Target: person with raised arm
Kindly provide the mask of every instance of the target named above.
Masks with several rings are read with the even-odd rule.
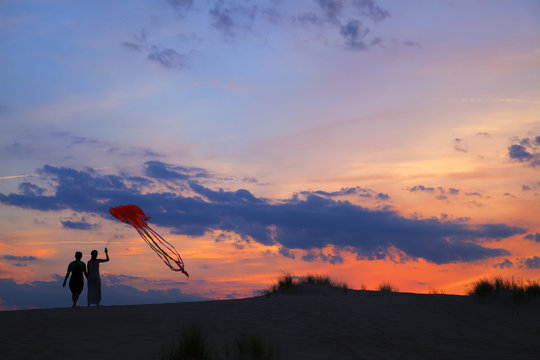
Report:
[[[98,251],[94,249],[91,253],[91,259],[87,262],[88,268],[88,307],[92,304],[99,306],[101,305],[101,282],[99,270],[99,264],[110,260],[108,253],[108,249],[105,248],[106,259],[97,259]]]

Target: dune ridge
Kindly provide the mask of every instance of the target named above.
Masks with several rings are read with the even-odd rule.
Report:
[[[292,295],[279,294],[242,299],[150,305],[113,306],[25,310],[0,312],[0,357],[7,359],[61,359],[75,356],[79,359],[149,359],[177,340],[181,327],[194,323],[204,329],[211,346],[219,347],[234,340],[238,334],[256,333],[278,349],[282,359],[474,359],[482,357],[493,359],[534,359],[540,352],[540,345],[537,340],[540,333],[540,302],[537,298],[517,303],[510,297],[493,297],[481,300],[473,297],[455,295],[395,293],[362,290],[334,291],[315,291],[308,289]]]

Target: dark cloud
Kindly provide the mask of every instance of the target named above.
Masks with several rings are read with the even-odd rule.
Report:
[[[362,24],[363,19],[377,24],[390,16],[389,12],[383,9],[372,0],[316,0],[304,2],[299,6],[283,8],[280,1],[267,1],[257,2],[233,0],[213,0],[205,3],[199,2],[197,7],[193,6],[194,1],[168,1],[170,5],[181,17],[188,16],[188,10],[197,9],[204,12],[202,16],[207,15],[208,25],[230,40],[238,35],[263,33],[268,31],[268,29],[255,28],[263,21],[268,25],[288,25],[295,24],[308,27],[315,25],[322,31],[320,38],[326,40],[334,36],[335,31],[342,36],[345,48],[356,50],[365,50],[382,42],[378,37],[368,37],[370,30]],[[140,40],[136,41],[126,41],[122,45],[131,50],[141,51]],[[415,46],[420,45],[415,42],[409,42]]]
[[[447,200],[449,195],[450,196],[455,196],[459,195],[460,191],[459,189],[455,188],[450,188],[446,189],[442,187],[427,187],[423,185],[417,185],[407,189],[411,192],[423,192],[428,193],[435,194],[437,200]]]
[[[468,152],[468,146],[464,141],[463,139],[459,138],[455,138],[454,141],[454,148],[456,151],[463,152]]]
[[[369,33],[369,29],[365,28],[360,20],[350,20],[345,24],[341,26],[340,30],[340,34],[343,36],[345,45],[349,48],[359,50],[363,50],[367,49],[368,45],[366,42],[366,38]]]
[[[353,0],[353,5],[359,10],[361,15],[363,15],[376,22],[381,21],[390,16],[390,13],[380,7],[372,0]]]
[[[289,249],[284,247],[280,247],[278,251],[280,254],[286,257],[293,259],[295,259],[296,256],[294,252]]]
[[[34,261],[38,260],[38,258],[34,256],[19,256],[7,254],[2,256],[3,259],[13,261],[24,261],[22,262],[30,261]]]
[[[258,7],[255,5],[249,5],[245,2],[227,1],[215,1],[214,6],[209,11],[210,21],[212,26],[226,36],[235,36],[239,32],[251,32],[258,11]]]
[[[435,190],[435,188],[431,187],[426,187],[423,185],[416,185],[409,189],[409,191],[414,192],[420,191],[421,192],[434,192]]]
[[[136,52],[141,52],[146,54],[146,58],[150,61],[158,64],[168,69],[183,69],[189,66],[190,60],[190,56],[184,53],[180,53],[174,49],[169,47],[164,47],[153,44],[149,41],[150,34],[146,29],[142,28],[138,34],[133,35],[132,40],[122,42],[121,44],[125,49]]]
[[[178,9],[185,10],[190,9],[192,6],[194,2],[194,0],[167,0],[167,4],[168,3],[172,6]]]
[[[487,224],[471,226],[465,223],[427,219],[412,219],[403,217],[388,209],[374,210],[313,192],[304,192],[283,200],[270,200],[256,197],[247,190],[228,191],[221,189],[213,190],[199,182],[198,174],[209,174],[205,171],[160,163],[147,163],[147,171],[156,180],[183,182],[193,196],[189,196],[172,192],[153,192],[137,183],[131,182],[129,177],[114,175],[102,175],[90,169],[80,171],[68,168],[59,168],[47,165],[40,172],[51,177],[56,187],[54,195],[49,196],[34,194],[0,194],[0,202],[7,205],[47,211],[65,209],[71,209],[77,212],[93,213],[113,221],[108,212],[109,207],[132,203],[139,205],[152,218],[152,222],[159,226],[171,228],[174,233],[197,236],[213,230],[237,233],[242,239],[268,245],[277,245],[292,250],[299,249],[308,251],[310,259],[316,255],[319,260],[339,262],[339,254],[323,255],[321,251],[329,246],[338,251],[349,251],[364,259],[380,259],[388,255],[392,249],[397,249],[412,259],[421,258],[434,263],[466,262],[507,255],[508,251],[498,248],[487,248],[480,244],[487,240],[498,240],[518,234],[524,234],[526,229],[500,224]],[[169,172],[188,176],[172,176]]]
[[[99,227],[97,224],[92,224],[85,221],[84,222],[84,218],[83,217],[82,221],[72,221],[68,220],[64,221],[61,221],[63,228],[67,229],[82,230],[90,230],[95,229]]]
[[[512,145],[507,149],[509,150],[509,154],[508,154],[511,159],[513,159],[521,161],[526,161],[532,159],[533,155],[529,152],[526,150],[525,146],[521,145]]]
[[[340,15],[343,10],[344,6],[344,1],[342,0],[316,0],[318,4],[322,10],[326,18],[332,21],[336,21],[337,19]]]
[[[533,139],[527,138],[520,139],[518,138],[513,139],[515,143],[508,147],[508,155],[511,160],[513,160],[525,163],[532,167],[535,167],[540,164],[540,147],[539,149],[540,141],[539,142],[540,136],[538,136]]]
[[[122,42],[121,44],[127,49],[139,52],[143,50],[144,48],[142,45],[131,42]]]
[[[294,17],[293,20],[297,22],[301,25],[307,26],[310,25],[316,25],[318,26],[323,24],[324,20],[318,16],[318,15],[313,12],[307,12],[302,14],[301,14]]]
[[[344,259],[340,255],[330,254],[325,254],[320,250],[311,250],[305,255],[301,257],[305,261],[310,262],[319,260],[333,264],[339,264],[343,263]]]
[[[527,235],[523,238],[525,239],[533,241],[540,242],[540,233],[537,233],[533,234],[532,233]]]
[[[19,184],[19,190],[22,194],[27,195],[31,195],[29,196],[35,195],[39,196],[43,194],[45,190],[37,185],[26,182],[22,182],[24,183]]]
[[[540,269],[540,257],[536,256],[535,256],[531,258],[522,258],[519,260],[521,269],[522,268],[531,269]]]
[[[495,264],[494,267],[497,268],[502,269],[509,268],[513,267],[513,262],[507,259],[506,258],[503,262]]]
[[[67,288],[62,287],[63,276],[55,275],[56,280],[52,281],[36,281],[28,283],[18,284],[12,279],[0,279],[0,306],[9,308],[24,309],[42,308],[67,307],[71,306],[71,294]],[[117,280],[114,275],[102,274],[102,285],[103,303],[106,305],[122,305],[145,304],[166,303],[188,301],[199,301],[208,299],[197,295],[185,294],[179,289],[160,290],[150,289],[146,291],[142,291],[130,286],[122,284],[123,279]],[[86,285],[79,301],[81,305],[86,305]]]
[[[182,69],[188,66],[189,62],[189,58],[187,55],[178,53],[176,50],[169,48],[160,48],[156,46],[152,46],[150,52],[147,57],[151,61],[153,61],[168,69]]]

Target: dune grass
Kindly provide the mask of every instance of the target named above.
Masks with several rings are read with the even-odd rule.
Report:
[[[281,293],[286,294],[293,294],[298,292],[301,285],[308,285],[326,287],[333,289],[340,289],[344,292],[348,292],[349,288],[348,284],[344,282],[339,282],[331,279],[328,275],[310,274],[298,277],[291,274],[292,273],[285,272],[278,278],[277,283],[271,285],[269,289],[266,289],[259,293],[267,297]]]
[[[491,295],[506,294],[511,294],[513,298],[518,300],[526,297],[528,298],[540,296],[540,283],[537,281],[529,280],[525,281],[521,279],[517,280],[513,278],[509,279],[505,279],[500,276],[495,276],[492,280],[484,278],[474,282],[468,292],[468,295],[483,298]]]
[[[194,359],[201,360],[211,360],[212,358],[208,349],[206,338],[202,330],[199,326],[192,324],[183,328],[180,335],[178,344],[173,345],[167,350],[163,350],[160,357],[161,360],[190,360]]]
[[[183,328],[180,334],[179,341],[168,349],[161,352],[159,359],[162,360],[257,360],[276,360],[280,358],[279,353],[273,345],[269,344],[258,334],[245,334],[237,336],[233,346],[226,344],[223,350],[215,349],[210,349],[204,331],[197,325],[191,324]]]
[[[378,291],[383,292],[398,292],[398,289],[392,285],[388,282],[384,282],[380,284],[379,283]]]

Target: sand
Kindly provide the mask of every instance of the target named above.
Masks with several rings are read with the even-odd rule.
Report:
[[[151,359],[159,354],[163,346],[174,343],[183,325],[196,323],[205,330],[211,347],[224,349],[225,343],[232,343],[239,334],[256,333],[278,349],[282,359],[538,359],[540,352],[540,298],[516,303],[509,297],[490,298],[481,302],[471,297],[451,295],[430,295],[349,290],[345,295],[341,292],[309,292],[304,294],[217,301],[131,306],[111,306],[28,310],[0,312],[0,359]]]

